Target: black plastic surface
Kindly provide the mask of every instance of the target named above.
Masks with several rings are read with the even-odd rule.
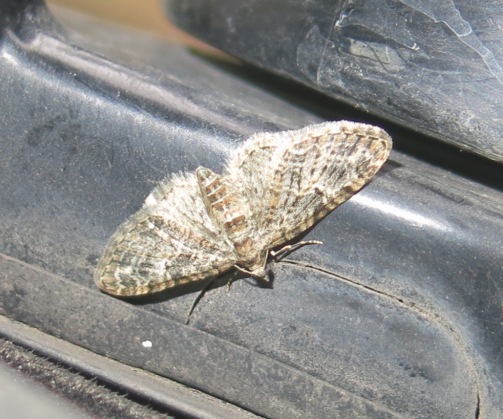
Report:
[[[138,209],[151,189],[168,173],[195,169],[199,164],[220,171],[227,153],[254,131],[296,128],[320,120],[310,107],[282,99],[280,91],[270,93],[254,85],[238,67],[232,72],[205,58],[140,35],[87,22],[76,23],[87,32],[78,34],[56,26],[41,2],[0,2],[2,21],[0,52],[0,286],[0,312],[45,332],[117,360],[189,385],[260,415],[271,417],[400,417],[493,418],[502,416],[503,268],[502,261],[503,193],[396,151],[371,184],[308,232],[306,238],[323,240],[324,246],[307,246],[288,256],[301,264],[275,263],[273,289],[257,287],[252,280],[237,280],[228,294],[224,286],[209,290],[198,305],[188,326],[184,323],[199,285],[137,301],[122,301],[100,293],[93,284],[92,273],[107,240],[121,222]]]
[[[311,87],[368,111],[492,159],[503,161],[503,110],[503,10],[499,1],[473,0],[323,0],[313,1],[291,0],[255,0],[243,2],[231,0],[169,0],[167,9],[171,18],[182,28],[214,46],[254,64],[299,81]]]
[[[2,399],[3,417],[42,417],[43,413],[52,414],[52,418],[78,418],[77,413],[92,415],[93,418],[153,418],[164,419],[168,418],[231,419],[256,419],[256,416],[237,407],[172,381],[143,370],[138,369],[99,355],[0,315],[0,335],[5,341],[0,340],[0,361],[17,368],[16,375],[27,381],[31,379],[38,381],[29,383],[36,389],[25,386],[24,391],[15,385],[6,388],[9,384],[3,380],[3,371],[0,367],[0,382],[2,386],[2,395],[9,396],[10,400],[6,402]],[[25,416],[19,416],[19,401],[31,398],[29,410],[25,409]],[[57,394],[59,403],[54,401],[54,394],[41,394],[40,388],[42,384]],[[70,403],[64,404],[64,395]]]

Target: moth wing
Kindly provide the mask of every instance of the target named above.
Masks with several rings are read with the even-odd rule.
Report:
[[[386,160],[392,147],[392,141],[388,134],[380,128],[370,125],[345,121],[338,121],[309,126],[299,130],[274,133],[262,133],[252,136],[230,159],[227,168],[227,174],[231,182],[241,189],[253,213],[254,227],[263,240],[268,242],[271,248],[288,241],[307,229],[349,198],[366,184],[375,174]]]
[[[160,184],[147,198],[143,208],[122,224],[110,240],[95,272],[95,281],[99,288],[110,294],[124,296],[141,295],[158,291],[182,284],[215,276],[231,268],[235,262],[232,245],[209,218],[196,179],[192,173],[168,178]]]

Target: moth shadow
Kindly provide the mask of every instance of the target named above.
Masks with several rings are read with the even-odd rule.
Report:
[[[232,292],[232,285],[235,281],[244,279],[247,283],[253,286],[257,286],[263,288],[272,288],[274,277],[274,273],[270,270],[267,271],[267,279],[254,278],[247,275],[236,270],[230,270],[222,275],[191,283],[181,285],[154,293],[145,295],[125,297],[121,299],[135,305],[145,305],[163,302],[189,294],[199,293],[198,300],[203,296],[206,291],[223,287],[228,287],[230,292]]]
[[[404,166],[404,165],[396,161],[389,158],[383,165],[379,171],[374,177],[378,177],[382,176],[387,173],[390,173],[399,168],[405,167]],[[370,184],[372,180],[368,182]]]

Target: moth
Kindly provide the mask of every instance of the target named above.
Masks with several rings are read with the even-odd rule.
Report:
[[[266,262],[275,249],[287,243],[320,220],[362,188],[376,173],[387,159],[392,147],[392,140],[384,130],[374,126],[346,121],[339,121],[311,125],[298,130],[255,134],[229,156],[223,175],[218,174],[207,168],[199,167],[193,172],[169,176],[154,189],[138,212],[120,226],[110,240],[98,263],[95,273],[95,281],[100,290],[116,296],[132,296],[149,294],[188,283],[218,276],[234,268],[251,276],[266,279]]]

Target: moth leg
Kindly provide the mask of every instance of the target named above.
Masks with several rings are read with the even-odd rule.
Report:
[[[267,285],[268,288],[272,288],[271,272],[266,268],[264,268],[263,273],[262,275],[259,275],[253,272],[243,268],[237,265],[234,265],[234,268],[238,271],[258,280],[258,281],[264,285]],[[228,285],[229,289],[230,289],[230,282]],[[237,278],[234,278],[231,282],[232,282]]]
[[[273,257],[275,261],[277,261],[285,256],[289,253],[297,249],[306,245],[321,245],[324,243],[318,240],[310,240],[308,241],[304,241],[291,245],[287,245],[276,251],[271,250],[269,253]]]
[[[239,266],[237,265],[232,266],[238,271],[247,275],[248,275],[253,278],[264,280],[266,277],[267,276],[265,272],[264,273],[263,275],[258,275],[255,273]]]
[[[233,282],[237,279],[237,271],[234,271],[232,275],[229,278],[227,282],[226,292],[229,293]]]
[[[222,275],[219,276],[211,277],[205,283],[203,287],[200,291],[198,295],[195,299],[188,313],[186,323],[184,324],[188,325],[190,321],[190,318],[192,314],[199,302],[203,297],[206,292],[211,288],[215,281],[219,281],[222,277]],[[229,292],[231,285],[236,279],[236,270],[230,274],[227,284],[227,292]]]
[[[190,318],[197,305],[204,295],[208,290],[211,286],[216,278],[217,277],[211,277],[205,284],[194,301],[188,313],[186,323],[184,324],[188,325],[190,321]]]

